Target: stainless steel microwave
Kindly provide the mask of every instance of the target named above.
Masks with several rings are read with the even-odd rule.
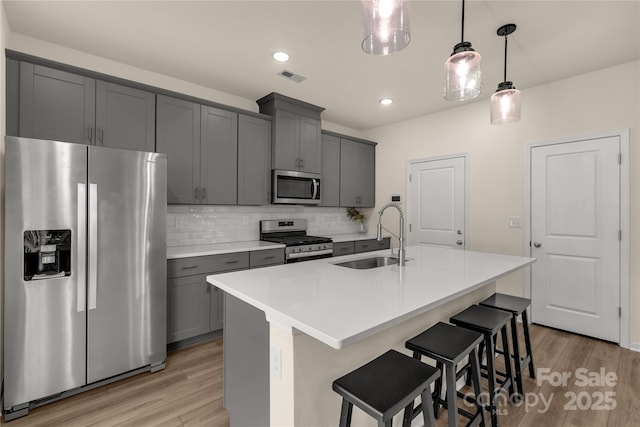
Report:
[[[321,203],[321,174],[282,170],[273,170],[273,183],[272,192],[273,196],[272,201],[275,204],[300,204],[317,205]]]

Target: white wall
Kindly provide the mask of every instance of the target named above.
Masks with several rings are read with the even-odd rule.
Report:
[[[489,100],[466,103],[453,109],[368,131],[365,137],[379,142],[376,155],[376,198],[378,206],[389,200],[391,193],[401,194],[406,203],[406,162],[410,160],[463,152],[470,153],[470,228],[467,232],[471,250],[517,255],[523,255],[524,230],[508,228],[508,216],[524,216],[524,157],[526,144],[542,140],[585,135],[622,128],[630,128],[631,213],[630,260],[631,313],[630,317],[631,343],[640,342],[640,267],[636,261],[640,255],[640,151],[637,147],[640,124],[640,61],[636,61],[522,91],[522,119],[518,123],[502,126],[492,126],[489,122]],[[523,273],[512,275],[498,282],[498,290],[517,295],[523,295]]]

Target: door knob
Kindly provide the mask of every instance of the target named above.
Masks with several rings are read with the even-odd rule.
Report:
[[[543,245],[542,244],[538,242],[534,242],[534,247],[539,248]]]
[[[464,243],[463,242],[462,240],[457,240],[456,244],[460,246]]]
[[[457,234],[460,235],[462,235],[462,230],[457,230]]]

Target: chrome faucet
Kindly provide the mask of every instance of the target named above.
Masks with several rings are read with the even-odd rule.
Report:
[[[402,209],[398,204],[392,203],[388,203],[381,208],[378,214],[379,216],[377,227],[377,240],[380,241],[382,240],[382,231],[383,229],[393,236],[399,240],[399,251],[398,249],[399,266],[405,266],[404,222],[404,215]],[[383,213],[388,207],[392,207],[396,208],[399,212],[400,218],[399,229],[400,227],[399,236],[395,235],[381,224],[381,220]],[[392,251],[393,254],[393,248]]]

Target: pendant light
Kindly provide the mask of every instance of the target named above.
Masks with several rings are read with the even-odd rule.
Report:
[[[446,76],[444,92],[444,99],[451,101],[462,101],[474,98],[480,94],[481,84],[481,55],[473,49],[471,43],[464,41],[464,29],[465,1],[462,0],[462,19],[461,42],[455,45],[452,53],[445,63],[445,72]]]
[[[362,49],[367,53],[373,55],[388,55],[403,49],[410,43],[409,0],[361,0],[362,9],[363,33]]]
[[[504,60],[504,81],[499,84],[497,90],[491,97],[491,124],[498,125],[511,123],[519,121],[521,117],[521,92],[517,90],[511,81],[507,81],[507,36],[516,30],[516,24],[507,24],[500,27],[497,31],[498,36],[504,36],[505,41]]]

